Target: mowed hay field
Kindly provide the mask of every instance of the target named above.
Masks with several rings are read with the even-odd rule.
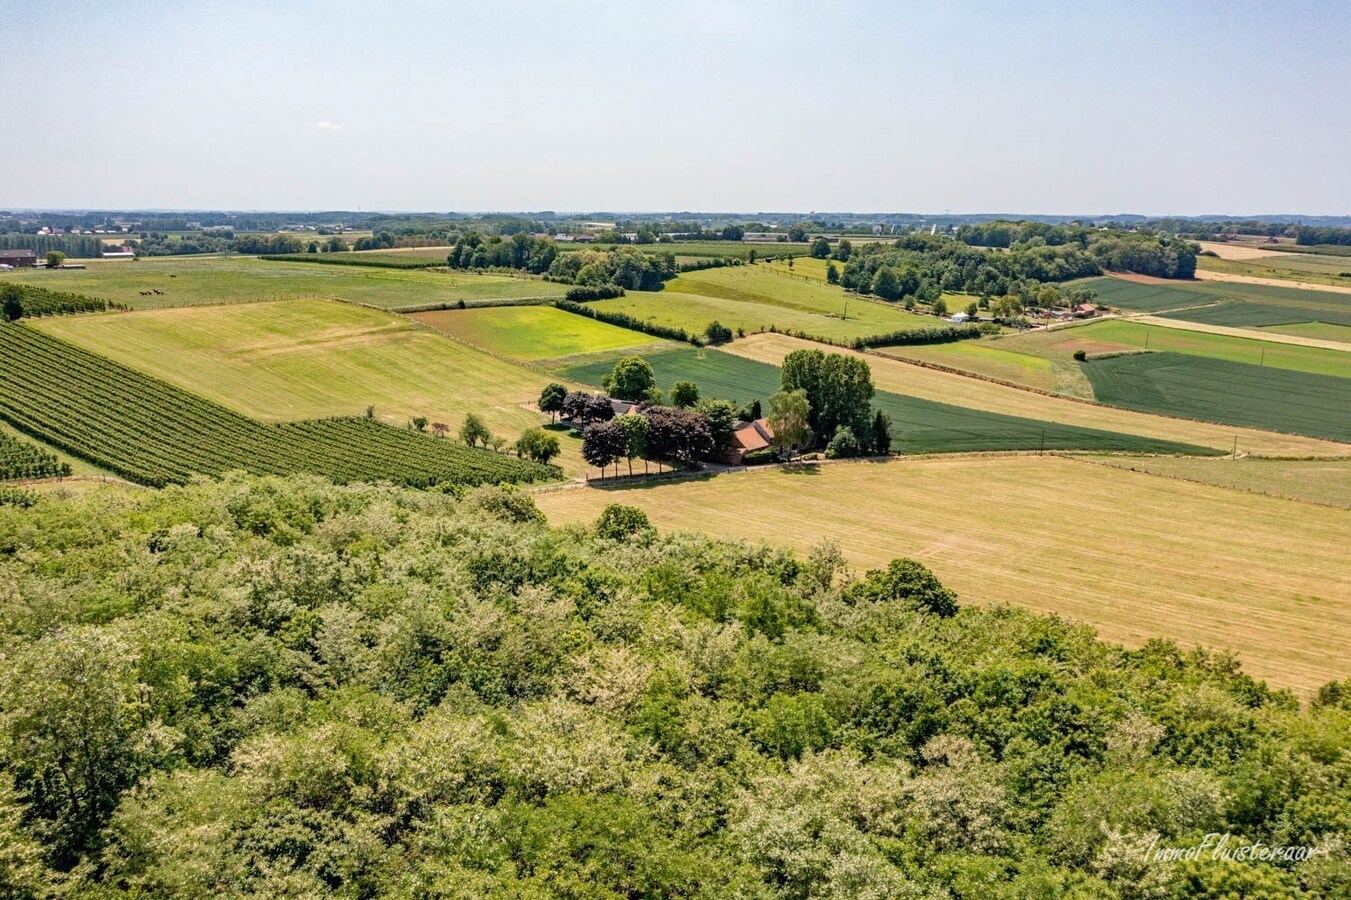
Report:
[[[138,309],[229,303],[305,297],[336,298],[384,308],[418,307],[427,305],[560,297],[566,292],[566,286],[540,280],[505,276],[270,261],[249,257],[186,258],[91,261],[86,270],[35,270],[0,273],[0,283],[9,280],[99,297]],[[162,293],[143,296],[142,292],[156,290]]]
[[[1096,462],[1143,472],[1314,503],[1351,509],[1351,459],[1293,460],[1251,458],[1237,459],[1225,458],[1219,459],[1171,457],[1134,457],[1104,456],[1093,458]]]
[[[1269,456],[1302,456],[1335,457],[1351,455],[1351,445],[1307,437],[1165,417],[1047,395],[914,365],[874,353],[858,354],[869,362],[877,389],[968,407],[1060,423],[1189,443],[1230,451],[1237,436],[1239,453]],[[736,341],[722,349],[726,352],[777,365],[790,351],[818,346],[783,335],[767,334]],[[856,352],[832,347],[831,352],[850,353]]]
[[[897,556],[922,560],[967,603],[1010,603],[1094,624],[1104,638],[1135,647],[1153,637],[1235,651],[1250,673],[1305,693],[1351,672],[1351,520],[1344,511],[1052,457],[936,459],[822,465],[793,472],[774,469],[630,489],[577,488],[537,494],[537,503],[553,523],[593,522],[608,503],[640,506],[660,529],[686,529],[791,546],[802,552],[833,539],[857,568],[879,567]]]
[[[1342,290],[1351,290],[1351,258],[1337,256],[1314,254],[1271,254],[1239,260],[1203,256],[1198,258],[1198,278],[1216,277],[1222,281],[1228,278],[1258,279],[1252,283],[1283,282],[1306,284]]]
[[[665,347],[670,344],[645,334],[546,306],[513,306],[462,310],[446,310],[411,314],[410,318],[472,345],[518,359],[534,361],[630,348]]]
[[[486,354],[390,313],[333,301],[304,300],[226,306],[185,308],[35,320],[33,326],[259,420],[284,421],[361,414],[373,404],[377,418],[400,425],[416,414],[458,428],[467,412],[478,412],[493,431],[514,440],[525,429],[548,419],[522,406],[536,401],[548,377]],[[577,467],[580,459],[565,459],[563,465]]]

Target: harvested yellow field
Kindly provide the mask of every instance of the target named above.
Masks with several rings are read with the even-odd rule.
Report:
[[[1240,454],[1268,456],[1351,456],[1351,445],[1307,437],[1158,416],[1041,394],[984,380],[923,367],[873,353],[859,354],[869,362],[878,389],[956,405],[1037,419],[1201,445],[1230,451],[1236,441]],[[721,347],[724,351],[777,366],[790,351],[820,346],[781,334],[757,334]],[[832,352],[856,353],[846,349],[830,348]]]
[[[1203,251],[1213,251],[1220,259],[1235,260],[1246,260],[1272,256],[1280,254],[1279,245],[1268,245],[1249,242],[1211,242],[1203,241],[1198,243]]]
[[[967,603],[1006,603],[1059,614],[1094,625],[1104,638],[1135,647],[1154,637],[1236,652],[1247,672],[1305,693],[1328,681],[1351,676],[1351,518],[1346,511],[1055,457],[1000,458],[937,458],[808,466],[796,471],[770,469],[635,489],[572,488],[537,494],[537,503],[553,523],[591,522],[610,502],[642,507],[658,528],[698,530],[722,536],[787,545],[804,552],[830,538],[859,569],[881,566],[896,556],[922,560]]]
[[[1198,269],[1195,274],[1198,280],[1206,281],[1273,286],[1306,290],[1351,294],[1351,287],[1321,283],[1219,272]]]

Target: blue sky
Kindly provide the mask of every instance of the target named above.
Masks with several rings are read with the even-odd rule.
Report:
[[[789,210],[1351,214],[1351,6],[1339,3],[950,3],[476,2],[98,2],[7,0],[0,36],[0,206],[460,210]]]

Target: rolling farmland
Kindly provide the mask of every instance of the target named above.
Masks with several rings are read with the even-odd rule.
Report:
[[[1129,435],[983,411],[879,390],[873,403],[893,419],[893,449],[903,453],[960,452],[1054,449],[1076,450],[1093,449],[1153,453],[1214,453],[1219,451],[1136,435]],[[703,395],[745,403],[757,398],[764,402],[780,388],[779,367],[714,350],[681,349],[649,356],[660,387],[667,390],[675,380],[695,380]],[[596,361],[566,368],[561,371],[569,379],[598,385],[610,366]]]
[[[1253,327],[1257,326],[1319,321],[1351,326],[1351,294],[1301,289],[1287,286],[1193,281],[1166,282],[1105,276],[1073,282],[1097,290],[1102,303],[1127,310],[1155,313],[1169,317],[1216,324]]]
[[[1198,269],[1203,272],[1308,283],[1318,285],[1351,288],[1351,257],[1309,253],[1305,254],[1274,254],[1240,260],[1227,259],[1203,256],[1198,258]]]
[[[538,494],[537,501],[553,523],[592,522],[610,502],[642,507],[660,529],[686,529],[792,546],[804,553],[831,536],[855,567],[876,567],[899,555],[919,559],[970,602],[1007,603],[1068,616],[1095,626],[1104,638],[1136,647],[1152,637],[1233,650],[1253,674],[1305,692],[1345,674],[1345,649],[1351,642],[1351,564],[1344,548],[1351,543],[1351,526],[1344,511],[1052,457],[1020,457],[1000,460],[932,459],[808,466],[795,471],[768,470],[631,489],[581,489]],[[1034,522],[1036,540],[1016,540]],[[747,510],[771,510],[772,515],[748,515]]]
[[[517,299],[549,299],[564,295],[567,287],[556,283],[498,275],[417,271],[267,261],[249,257],[149,259],[90,262],[87,270],[31,270],[0,273],[0,285],[9,280],[60,291],[83,294],[140,309],[315,297],[336,298],[388,309],[458,303],[462,299],[468,304]]]
[[[1239,452],[1259,455],[1337,457],[1351,455],[1351,446],[1308,437],[1249,428],[1240,428],[1149,414],[1043,394],[910,364],[874,353],[859,354],[869,362],[877,389],[983,410],[1206,446],[1229,452],[1237,439]],[[785,335],[767,334],[733,342],[724,351],[777,366],[787,353],[814,345]],[[1010,336],[999,341],[1022,345],[1023,341],[1072,335],[1078,328],[1055,332]],[[1090,397],[1092,390],[1083,378]]]
[[[462,310],[448,310],[411,314],[411,318],[471,345],[517,359],[533,361],[654,345],[659,340],[648,335],[548,307],[536,306],[515,306]]]
[[[622,245],[589,243],[559,242],[558,249],[562,252],[573,252],[587,250],[605,251],[623,247],[631,247],[645,253],[671,253],[678,257],[705,258],[731,258],[747,260],[753,251],[758,259],[786,256],[804,256],[809,252],[810,244],[785,242],[766,243],[731,241],[683,241],[670,243],[659,243],[640,245]]]
[[[472,450],[455,442],[390,427],[369,419],[345,418],[268,425],[25,326],[0,325],[0,347],[15,364],[0,370],[0,416],[16,427],[133,481],[156,486],[184,481],[196,474],[217,475],[236,468],[262,474],[316,473],[341,481],[388,480],[414,486],[428,486],[443,482],[474,484],[486,482],[552,480],[559,471],[488,451]]]
[[[1351,404],[1347,404],[1348,380],[1330,375],[1316,375],[1217,359],[1172,353],[1148,353],[1087,362],[1084,368],[1099,401],[1120,407],[1221,423],[1295,433],[1351,443]]]
[[[875,348],[877,353],[902,359],[916,360],[950,367],[1051,392],[1056,389],[1056,375],[1051,359],[1004,349],[995,341],[984,339],[933,345],[908,345]]]
[[[399,426],[418,414],[457,427],[468,412],[477,412],[494,431],[512,438],[545,419],[521,405],[535,401],[548,378],[473,349],[391,313],[329,301],[307,300],[228,306],[200,307],[42,320],[36,327],[257,419],[272,422],[358,414],[374,404],[377,418]]]
[[[1151,325],[1121,320],[1109,320],[1061,332],[1087,341],[1103,341],[1124,346],[1172,352],[1314,374],[1351,377],[1351,353],[1334,350]]]
[[[846,300],[843,290],[831,288],[832,295],[814,294],[810,307],[793,299],[794,291],[787,291],[772,303],[756,301],[747,296],[725,297],[682,292],[682,286],[695,290],[704,289],[704,282],[682,282],[683,274],[660,292],[629,291],[624,297],[589,304],[599,310],[621,312],[639,319],[674,328],[682,328],[694,333],[702,333],[707,325],[715,320],[732,329],[753,333],[770,329],[816,336],[833,341],[850,341],[857,338],[902,331],[922,330],[943,325],[935,318],[906,312],[900,307],[851,296]],[[823,291],[809,285],[793,285]],[[844,318],[846,301],[848,319]]]

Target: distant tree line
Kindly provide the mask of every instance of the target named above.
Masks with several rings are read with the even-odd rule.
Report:
[[[0,250],[33,250],[39,257],[53,251],[62,252],[73,258],[99,258],[106,247],[100,236],[69,235],[65,234],[51,235],[23,234],[0,234]]]
[[[1329,227],[1300,227],[1295,231],[1296,243],[1303,245],[1317,245],[1321,244],[1336,245],[1351,245],[1351,228]]]

